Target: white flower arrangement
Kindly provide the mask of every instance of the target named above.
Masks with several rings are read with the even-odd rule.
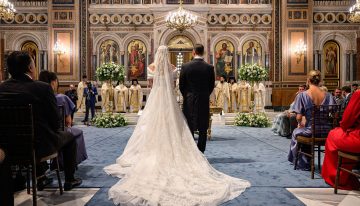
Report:
[[[270,120],[266,115],[265,113],[238,113],[235,119],[234,125],[236,126],[240,126],[259,127],[268,127],[271,125],[271,121]]]
[[[114,81],[119,81],[117,80],[123,81],[125,78],[125,69],[123,65],[119,65],[114,63],[115,62],[111,62],[109,63],[105,63],[96,69],[96,74],[97,78],[101,81],[111,80]]]
[[[261,81],[266,80],[268,75],[267,70],[263,67],[257,64],[245,64],[240,67],[238,71],[239,78],[240,80],[244,80],[250,82],[257,82]]]
[[[103,113],[101,113],[95,117],[92,121],[92,122],[96,127],[107,128],[119,127],[126,126],[128,123],[124,116],[121,114]]]

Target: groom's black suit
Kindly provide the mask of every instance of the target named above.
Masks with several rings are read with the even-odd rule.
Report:
[[[207,135],[207,130],[209,126],[209,97],[213,90],[215,81],[214,67],[206,62],[200,58],[195,58],[191,61],[183,65],[180,74],[180,80],[179,87],[184,99],[183,106],[183,111],[188,123],[190,129],[193,135],[195,130],[199,131],[198,147],[200,151],[204,152],[205,151]]]

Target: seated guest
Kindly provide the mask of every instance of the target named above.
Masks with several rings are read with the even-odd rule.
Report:
[[[274,118],[272,129],[275,133],[285,137],[289,136],[296,127],[297,126],[296,117],[295,119],[296,114],[294,113],[293,112],[293,107],[294,103],[295,102],[291,103],[289,110],[287,110],[282,113],[281,113]],[[299,91],[295,94],[297,95],[302,92],[305,91],[306,87],[305,85],[299,85],[298,90]],[[296,124],[295,125],[295,126],[292,125]]]
[[[306,136],[310,137],[311,135],[312,113],[313,105],[332,105],[336,104],[333,97],[329,93],[325,93],[321,88],[320,90],[319,84],[321,81],[321,75],[320,71],[311,70],[308,74],[307,84],[310,86],[308,90],[297,95],[294,103],[293,110],[296,114],[296,118],[298,122],[298,127],[293,131],[292,136],[288,158],[290,162],[294,163],[297,152],[297,136]],[[310,170],[310,158],[304,155],[300,154],[299,158],[298,167],[300,169],[306,170]],[[306,121],[304,125],[302,120],[303,116],[305,116]],[[316,124],[326,124],[321,122],[316,122]],[[304,150],[309,149],[303,147]]]
[[[351,94],[351,88],[348,86],[343,86],[342,89],[344,98],[342,106],[342,110],[346,110],[345,109],[347,106],[350,100],[352,95]]]
[[[342,105],[343,101],[342,91],[341,88],[337,87],[334,92],[334,97],[337,104],[338,105]]]
[[[353,84],[352,85],[352,93],[353,93],[358,90],[358,85],[359,84],[355,83]]]
[[[330,131],[327,138],[325,148],[325,154],[324,161],[322,169],[322,176],[326,183],[334,187],[335,181],[337,170],[338,155],[338,151],[341,151],[355,153],[360,153],[360,91],[355,91],[349,103],[344,112],[342,120],[340,123],[340,127],[338,127]],[[355,176],[350,174],[346,172],[340,171],[339,188],[347,190],[356,190],[360,189],[360,182]],[[353,161],[344,158],[343,162],[346,163],[341,166],[351,171],[354,168],[355,164],[348,164]]]
[[[57,101],[57,105],[60,105],[64,107],[65,121],[65,131],[69,132],[75,137],[77,146],[77,152],[76,163],[79,164],[83,161],[87,159],[87,153],[86,151],[84,138],[82,130],[74,127],[70,127],[72,126],[72,120],[71,115],[73,111],[74,111],[76,107],[75,105],[69,97],[63,94],[59,94],[57,93],[58,89],[58,80],[57,75],[53,72],[46,71],[42,71],[39,75],[39,81],[42,81],[48,83],[52,88],[55,94],[56,99]],[[61,167],[63,164],[61,160],[63,159],[59,158],[59,163]]]
[[[328,88],[325,86],[321,86],[320,88],[323,92],[327,93],[328,92]]]
[[[4,150],[0,148],[0,205],[5,206],[13,206],[14,204],[13,190],[11,181],[12,181],[11,169],[6,159],[5,151]]]
[[[8,71],[11,75],[11,78],[0,85],[0,99],[7,99],[13,101],[14,103],[29,104],[33,104],[34,122],[35,146],[35,152],[36,158],[39,158],[47,156],[57,151],[62,150],[64,159],[64,169],[65,177],[64,190],[69,190],[81,184],[82,180],[74,177],[76,165],[76,143],[75,139],[71,133],[65,131],[59,131],[60,124],[59,119],[59,114],[54,93],[51,87],[47,84],[42,82],[34,81],[35,71],[35,63],[27,51],[15,51],[9,55],[7,61]],[[10,149],[17,149],[15,148],[4,148],[5,150]]]
[[[72,121],[74,118],[74,114],[77,109],[76,107],[78,98],[76,89],[75,88],[73,84],[72,83],[69,87],[69,91],[68,89],[65,93],[65,95],[69,97],[74,104],[75,105],[75,109],[72,111],[71,116]]]

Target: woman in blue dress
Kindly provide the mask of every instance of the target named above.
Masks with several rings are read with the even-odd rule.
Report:
[[[311,137],[311,132],[312,116],[311,116],[313,105],[337,105],[333,97],[328,93],[323,91],[319,86],[321,79],[321,72],[317,70],[313,70],[308,73],[307,84],[310,88],[306,91],[300,93],[296,96],[292,111],[296,113],[296,118],[298,122],[298,127],[293,132],[290,146],[290,150],[288,156],[288,161],[295,163],[295,159],[297,152],[297,136],[306,136]],[[297,166],[297,168],[304,170],[310,170],[310,158],[304,155],[300,154]],[[319,122],[315,123],[325,125],[326,123]],[[305,118],[306,122],[302,121],[304,116]],[[302,148],[306,150],[310,148]]]
[[[62,106],[63,106],[64,110],[65,122],[65,130],[69,132],[75,137],[77,145],[77,150],[76,159],[77,165],[88,158],[86,150],[84,138],[82,130],[74,127],[72,127],[72,120],[71,115],[73,111],[74,111],[76,107],[69,97],[63,94],[55,94],[56,99],[57,101],[57,105]],[[42,71],[39,75],[39,81],[42,81],[50,84],[50,85],[53,89],[55,93],[57,93],[58,87],[58,80],[57,75],[53,72],[46,71]],[[59,154],[59,162],[61,168],[63,166],[62,161],[61,154]]]

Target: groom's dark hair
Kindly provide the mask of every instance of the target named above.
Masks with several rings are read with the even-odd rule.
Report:
[[[204,46],[201,44],[195,44],[194,47],[195,54],[200,55],[202,56],[204,53]]]

